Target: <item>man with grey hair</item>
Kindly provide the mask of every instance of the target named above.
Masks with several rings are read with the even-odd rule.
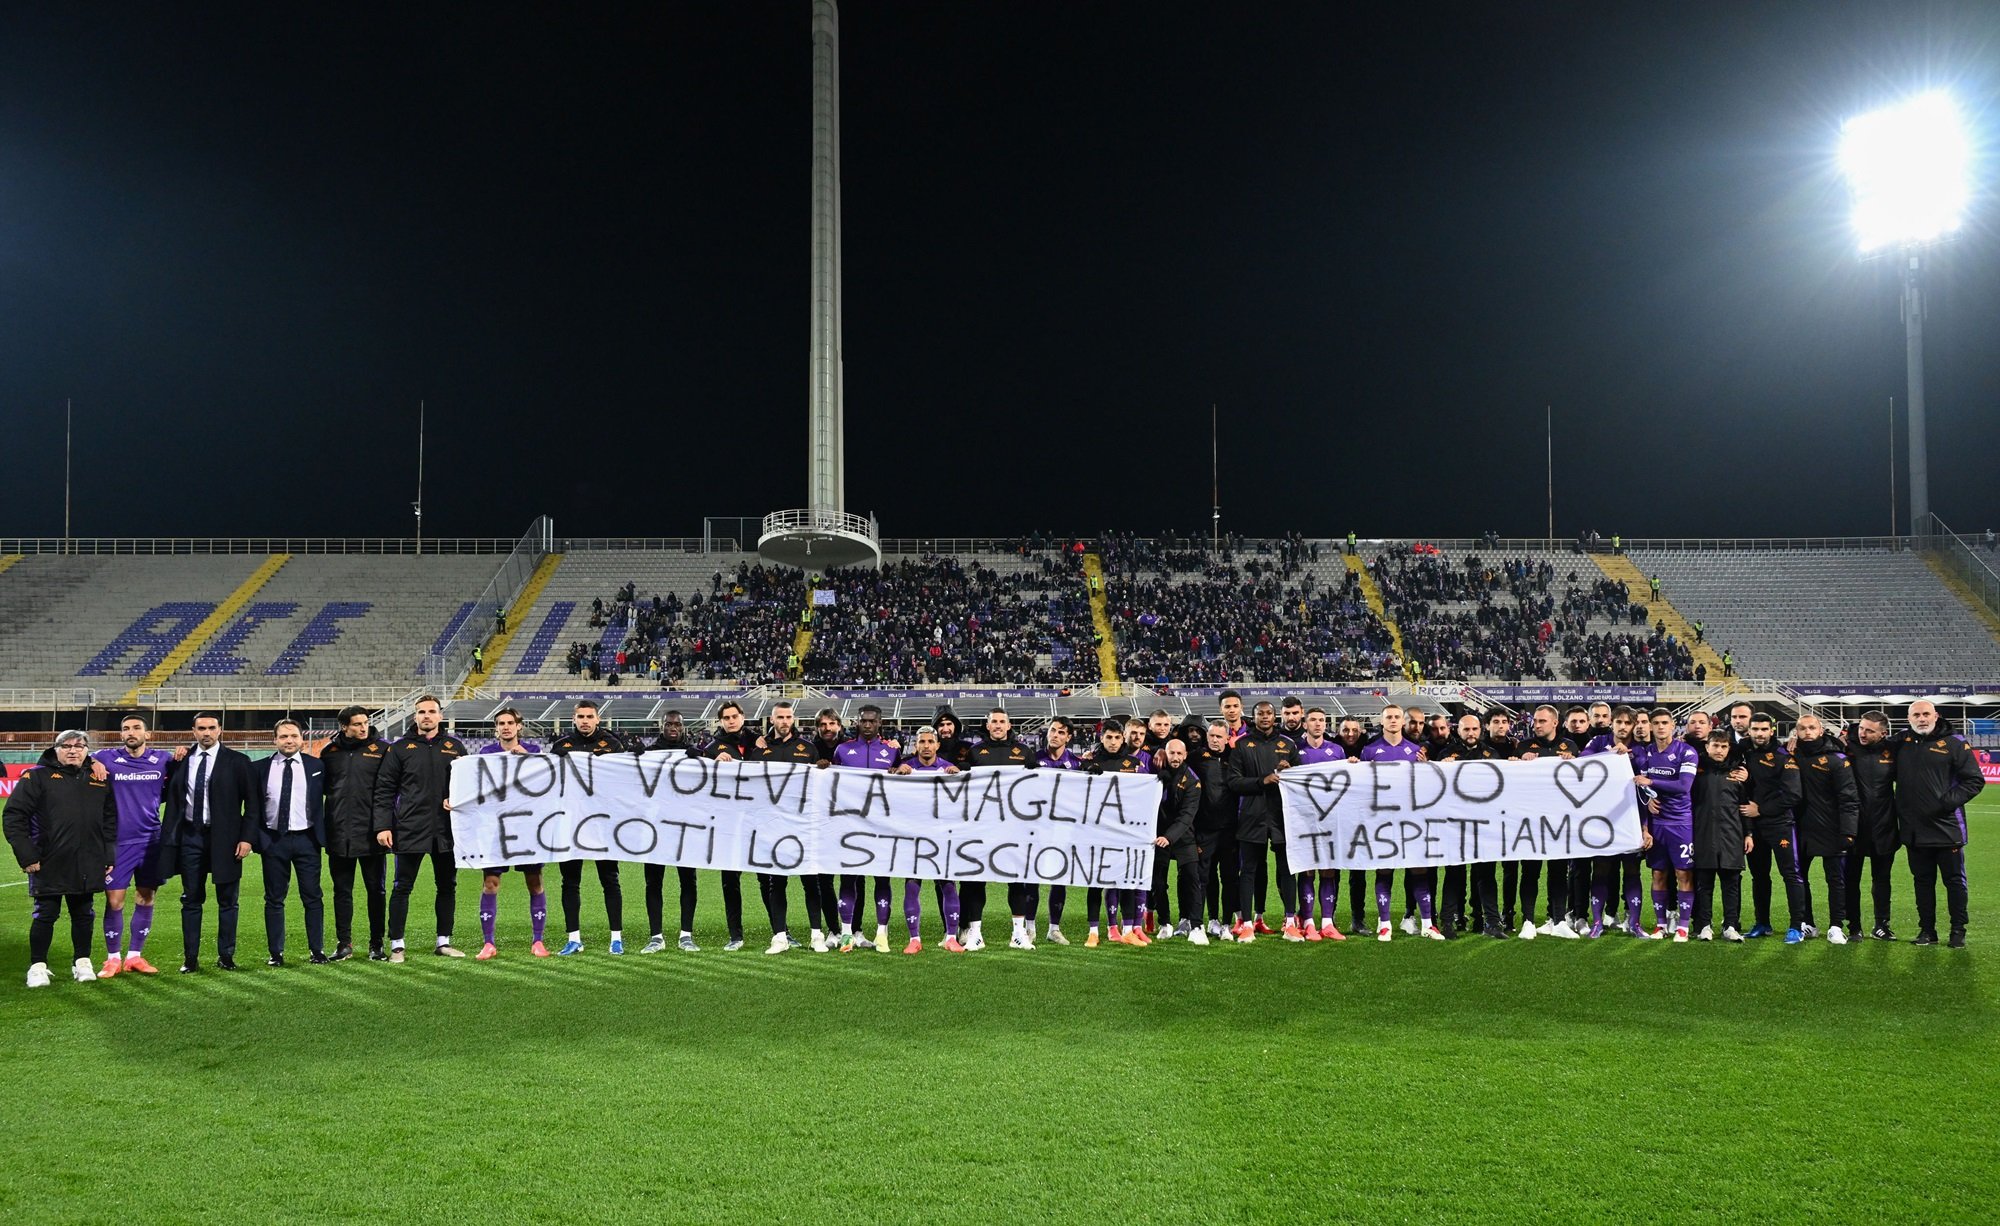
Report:
[[[1965,846],[1970,836],[1964,807],[1984,788],[1983,775],[1967,744],[1952,732],[1932,701],[1920,700],[1908,707],[1908,729],[1895,739],[1894,784],[1897,813],[1912,872],[1919,927],[1914,944],[1937,945],[1936,886],[1940,875],[1944,880],[1950,927],[1947,942],[1952,949],[1965,947],[1968,912]]]
[[[57,915],[68,906],[74,959],[71,976],[80,983],[97,979],[92,963],[95,894],[111,871],[118,824],[117,806],[109,781],[95,777],[86,764],[89,746],[87,734],[71,729],[55,739],[55,763],[33,767],[10,795],[0,827],[20,866],[26,871],[34,909],[29,931],[30,963],[25,985],[32,988],[49,986],[47,959]]]

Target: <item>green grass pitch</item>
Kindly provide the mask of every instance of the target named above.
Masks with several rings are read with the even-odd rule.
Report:
[[[601,902],[586,873],[586,956],[538,961],[528,957],[525,889],[511,877],[502,893],[502,958],[487,964],[431,958],[428,892],[414,900],[411,962],[267,969],[255,866],[244,890],[238,975],[178,976],[178,892],[166,889],[148,952],[165,973],[79,986],[66,980],[67,933],[59,924],[51,989],[24,990],[26,899],[10,862],[0,892],[0,1018],[10,1085],[0,1110],[7,1151],[0,1203],[12,1222],[301,1220],[610,1222],[636,1220],[947,1221],[1989,1221],[2000,1181],[2000,789],[1989,789],[1974,815],[1972,948],[1963,952],[1862,941],[1852,946],[1460,941],[1187,947],[1081,949],[1081,897],[1067,919],[1076,947],[1005,950],[1004,891],[994,888],[995,948],[965,957],[926,953],[763,956],[755,888],[746,888],[752,948],[722,954],[719,890],[704,874],[700,955],[604,956]],[[460,876],[458,941],[477,946],[476,874]],[[1898,862],[1896,929],[1915,933],[1907,873]],[[627,868],[627,922],[644,927],[638,870]]]

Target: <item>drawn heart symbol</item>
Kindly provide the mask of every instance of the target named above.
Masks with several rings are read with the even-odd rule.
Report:
[[[1308,798],[1316,810],[1319,820],[1323,822],[1340,803],[1351,787],[1352,777],[1348,771],[1342,770],[1311,775],[1305,779],[1305,790]],[[1319,793],[1324,793],[1327,798],[1323,803]]]
[[[1554,773],[1555,786],[1570,800],[1573,809],[1581,809],[1609,780],[1609,771],[1603,762],[1593,758],[1587,759],[1558,761]],[[1588,778],[1594,774],[1595,781],[1586,792],[1582,790]],[[1574,779],[1576,791],[1565,780],[1565,772]]]

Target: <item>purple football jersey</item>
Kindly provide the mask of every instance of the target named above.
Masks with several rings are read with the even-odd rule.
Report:
[[[121,746],[97,751],[90,756],[103,764],[110,777],[118,814],[117,840],[122,843],[157,840],[161,827],[160,811],[165,780],[172,766],[172,754],[164,749],[150,748],[133,757]]]

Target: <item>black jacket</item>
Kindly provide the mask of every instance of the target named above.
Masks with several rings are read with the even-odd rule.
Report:
[[[699,756],[710,759],[717,759],[726,752],[732,760],[741,761],[749,760],[756,756],[755,737],[745,728],[734,732],[718,731],[708,745],[701,751]]]
[[[1163,767],[1159,774],[1162,789],[1156,836],[1166,838],[1169,844],[1164,850],[1177,859],[1191,859],[1196,853],[1195,826],[1201,806],[1203,787],[1199,774],[1184,763],[1181,767]]]
[[[92,779],[88,759],[81,767],[38,766],[28,771],[9,797],[0,826],[21,868],[39,863],[31,891],[36,896],[92,894],[102,890],[113,858],[117,835],[117,807],[109,780]]]
[[[1456,736],[1451,737],[1444,745],[1441,753],[1433,754],[1432,761],[1456,760],[1480,760],[1503,759],[1509,756],[1507,751],[1510,747],[1497,744],[1482,734],[1472,742],[1467,742]]]
[[[1754,803],[1760,812],[1751,820],[1750,830],[1761,838],[1791,837],[1790,830],[1793,824],[1793,811],[1800,801],[1802,785],[1796,763],[1784,749],[1774,742],[1761,749],[1750,743],[1741,762],[1749,773],[1747,803]]]
[[[1227,789],[1225,775],[1228,750],[1214,751],[1204,746],[1191,752],[1187,763],[1202,778],[1201,806],[1196,818],[1197,840],[1203,848],[1209,847],[1211,838],[1227,832],[1233,835],[1240,800]]]
[[[1739,810],[1751,784],[1733,782],[1727,776],[1737,765],[1733,756],[1720,763],[1713,762],[1704,754],[1699,762],[1692,795],[1695,868],[1722,871],[1741,871],[1745,863],[1744,842],[1746,821]]]
[[[1966,743],[1952,735],[1942,718],[1929,736],[1920,736],[1907,729],[1892,740],[1896,750],[1894,770],[1896,810],[1906,846],[1949,847],[1964,846],[1969,836],[1963,807],[1984,788],[1984,780],[1978,763]]]
[[[342,734],[329,741],[319,753],[323,768],[326,812],[327,853],[351,859],[381,854],[385,851],[374,839],[373,809],[376,780],[389,752],[389,744],[373,734],[371,728],[366,738],[357,741]]]
[[[394,851],[399,854],[450,853],[453,843],[450,815],[442,806],[448,795],[451,764],[467,756],[465,746],[455,737],[441,729],[428,740],[413,730],[394,742],[377,776],[374,811],[374,830],[393,832]]]
[[[1556,757],[1573,758],[1581,755],[1581,748],[1568,733],[1559,731],[1552,737],[1545,740],[1532,736],[1520,740],[1516,743],[1513,756],[1518,758],[1532,752],[1539,758]]]
[[[1854,850],[1867,854],[1889,854],[1902,845],[1892,786],[1894,777],[1895,747],[1893,738],[1885,738],[1870,747],[1851,741],[1849,755],[1858,795],[1859,813]]]
[[[966,763],[953,763],[965,767],[998,767],[1003,766],[1034,767],[1036,763],[1036,754],[1011,735],[1003,740],[986,740],[971,749]]]
[[[799,763],[809,765],[818,761],[818,752],[813,741],[798,734],[795,730],[792,736],[781,738],[770,732],[765,733],[761,739],[764,743],[762,748],[758,748],[755,741],[751,741],[752,757],[762,760]]]
[[[1853,843],[1858,821],[1858,799],[1852,767],[1836,741],[1826,738],[1814,742],[1798,741],[1792,757],[1797,766],[1802,796],[1796,814],[1800,852],[1809,856],[1843,855]]]
[[[210,876],[219,885],[241,880],[243,862],[236,857],[236,847],[252,839],[252,764],[246,755],[225,745],[217,745],[205,787],[210,823],[206,831],[188,820],[188,791],[202,751],[192,747],[186,757],[175,765],[165,787],[166,808],[162,837],[163,843],[177,847],[205,845]]]
[[[1263,782],[1266,775],[1297,764],[1296,744],[1276,728],[1268,737],[1253,728],[1230,751],[1225,773],[1226,787],[1240,799],[1237,823],[1238,839],[1245,842],[1280,842],[1284,837],[1284,823],[1278,785]]]
[[[1145,764],[1133,754],[1122,751],[1109,755],[1100,748],[1084,758],[1085,768],[1090,774],[1119,773],[1145,774]]]
[[[629,748],[621,737],[600,725],[593,733],[586,735],[574,728],[551,743],[547,752],[560,755],[581,752],[595,756],[612,753],[627,752]]]

